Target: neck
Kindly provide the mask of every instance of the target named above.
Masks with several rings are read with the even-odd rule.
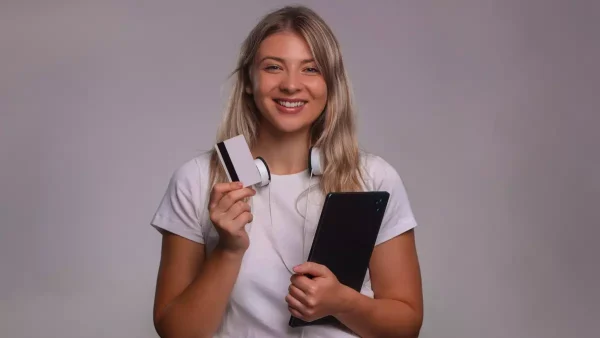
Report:
[[[254,157],[260,156],[265,159],[272,174],[277,175],[285,175],[297,173],[306,170],[308,166],[308,152],[310,141],[310,135],[308,130],[295,133],[278,133],[261,129],[256,143],[251,151]]]

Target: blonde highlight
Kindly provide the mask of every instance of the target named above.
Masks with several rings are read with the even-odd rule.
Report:
[[[225,111],[225,115],[217,134],[217,142],[242,134],[251,148],[256,144],[259,119],[259,113],[250,95],[245,91],[250,84],[250,68],[261,42],[271,34],[288,30],[299,34],[305,39],[324,78],[328,89],[327,103],[324,110],[311,127],[311,139],[312,145],[320,148],[323,159],[324,169],[319,185],[323,192],[359,191],[363,189],[363,175],[360,165],[360,153],[356,136],[353,98],[350,82],[345,70],[338,41],[329,27],[319,15],[305,6],[286,6],[264,16],[247,37],[242,44],[236,68],[232,74],[235,78]],[[210,179],[213,184],[226,181],[226,174],[219,163],[218,155],[213,150],[210,166]]]

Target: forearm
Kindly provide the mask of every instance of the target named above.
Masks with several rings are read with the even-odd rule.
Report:
[[[388,299],[374,299],[361,294],[350,288],[346,288],[344,293],[345,303],[344,310],[334,316],[346,326],[357,334],[362,337],[399,337],[414,338],[418,337],[422,321],[422,314],[413,309],[406,303],[400,301]]]
[[[201,270],[192,283],[170,304],[165,308],[156,325],[158,334],[164,338],[211,337],[220,325],[229,297],[238,275],[243,254],[234,254],[226,252],[217,248],[205,261]]]

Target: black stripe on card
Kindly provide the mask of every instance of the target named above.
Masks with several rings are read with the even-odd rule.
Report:
[[[233,183],[239,181],[239,178],[236,172],[232,162],[225,145],[224,142],[219,142],[217,145],[226,168]]]

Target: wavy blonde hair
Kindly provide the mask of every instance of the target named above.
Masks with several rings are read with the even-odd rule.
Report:
[[[345,70],[338,41],[331,30],[321,17],[312,10],[303,6],[286,6],[268,14],[256,25],[243,42],[237,64],[232,76],[236,76],[228,102],[223,121],[217,135],[217,143],[241,134],[243,134],[251,149],[257,140],[260,114],[251,95],[244,90],[250,85],[250,71],[261,42],[270,35],[284,31],[291,31],[302,36],[309,45],[316,63],[324,78],[328,89],[327,106],[311,127],[311,145],[320,148],[324,169],[319,185],[323,193],[346,191],[360,191],[363,187],[363,175],[360,166],[359,149],[356,137],[353,99],[349,80]],[[226,174],[219,162],[218,156],[213,149],[210,167],[212,184],[227,181]]]

